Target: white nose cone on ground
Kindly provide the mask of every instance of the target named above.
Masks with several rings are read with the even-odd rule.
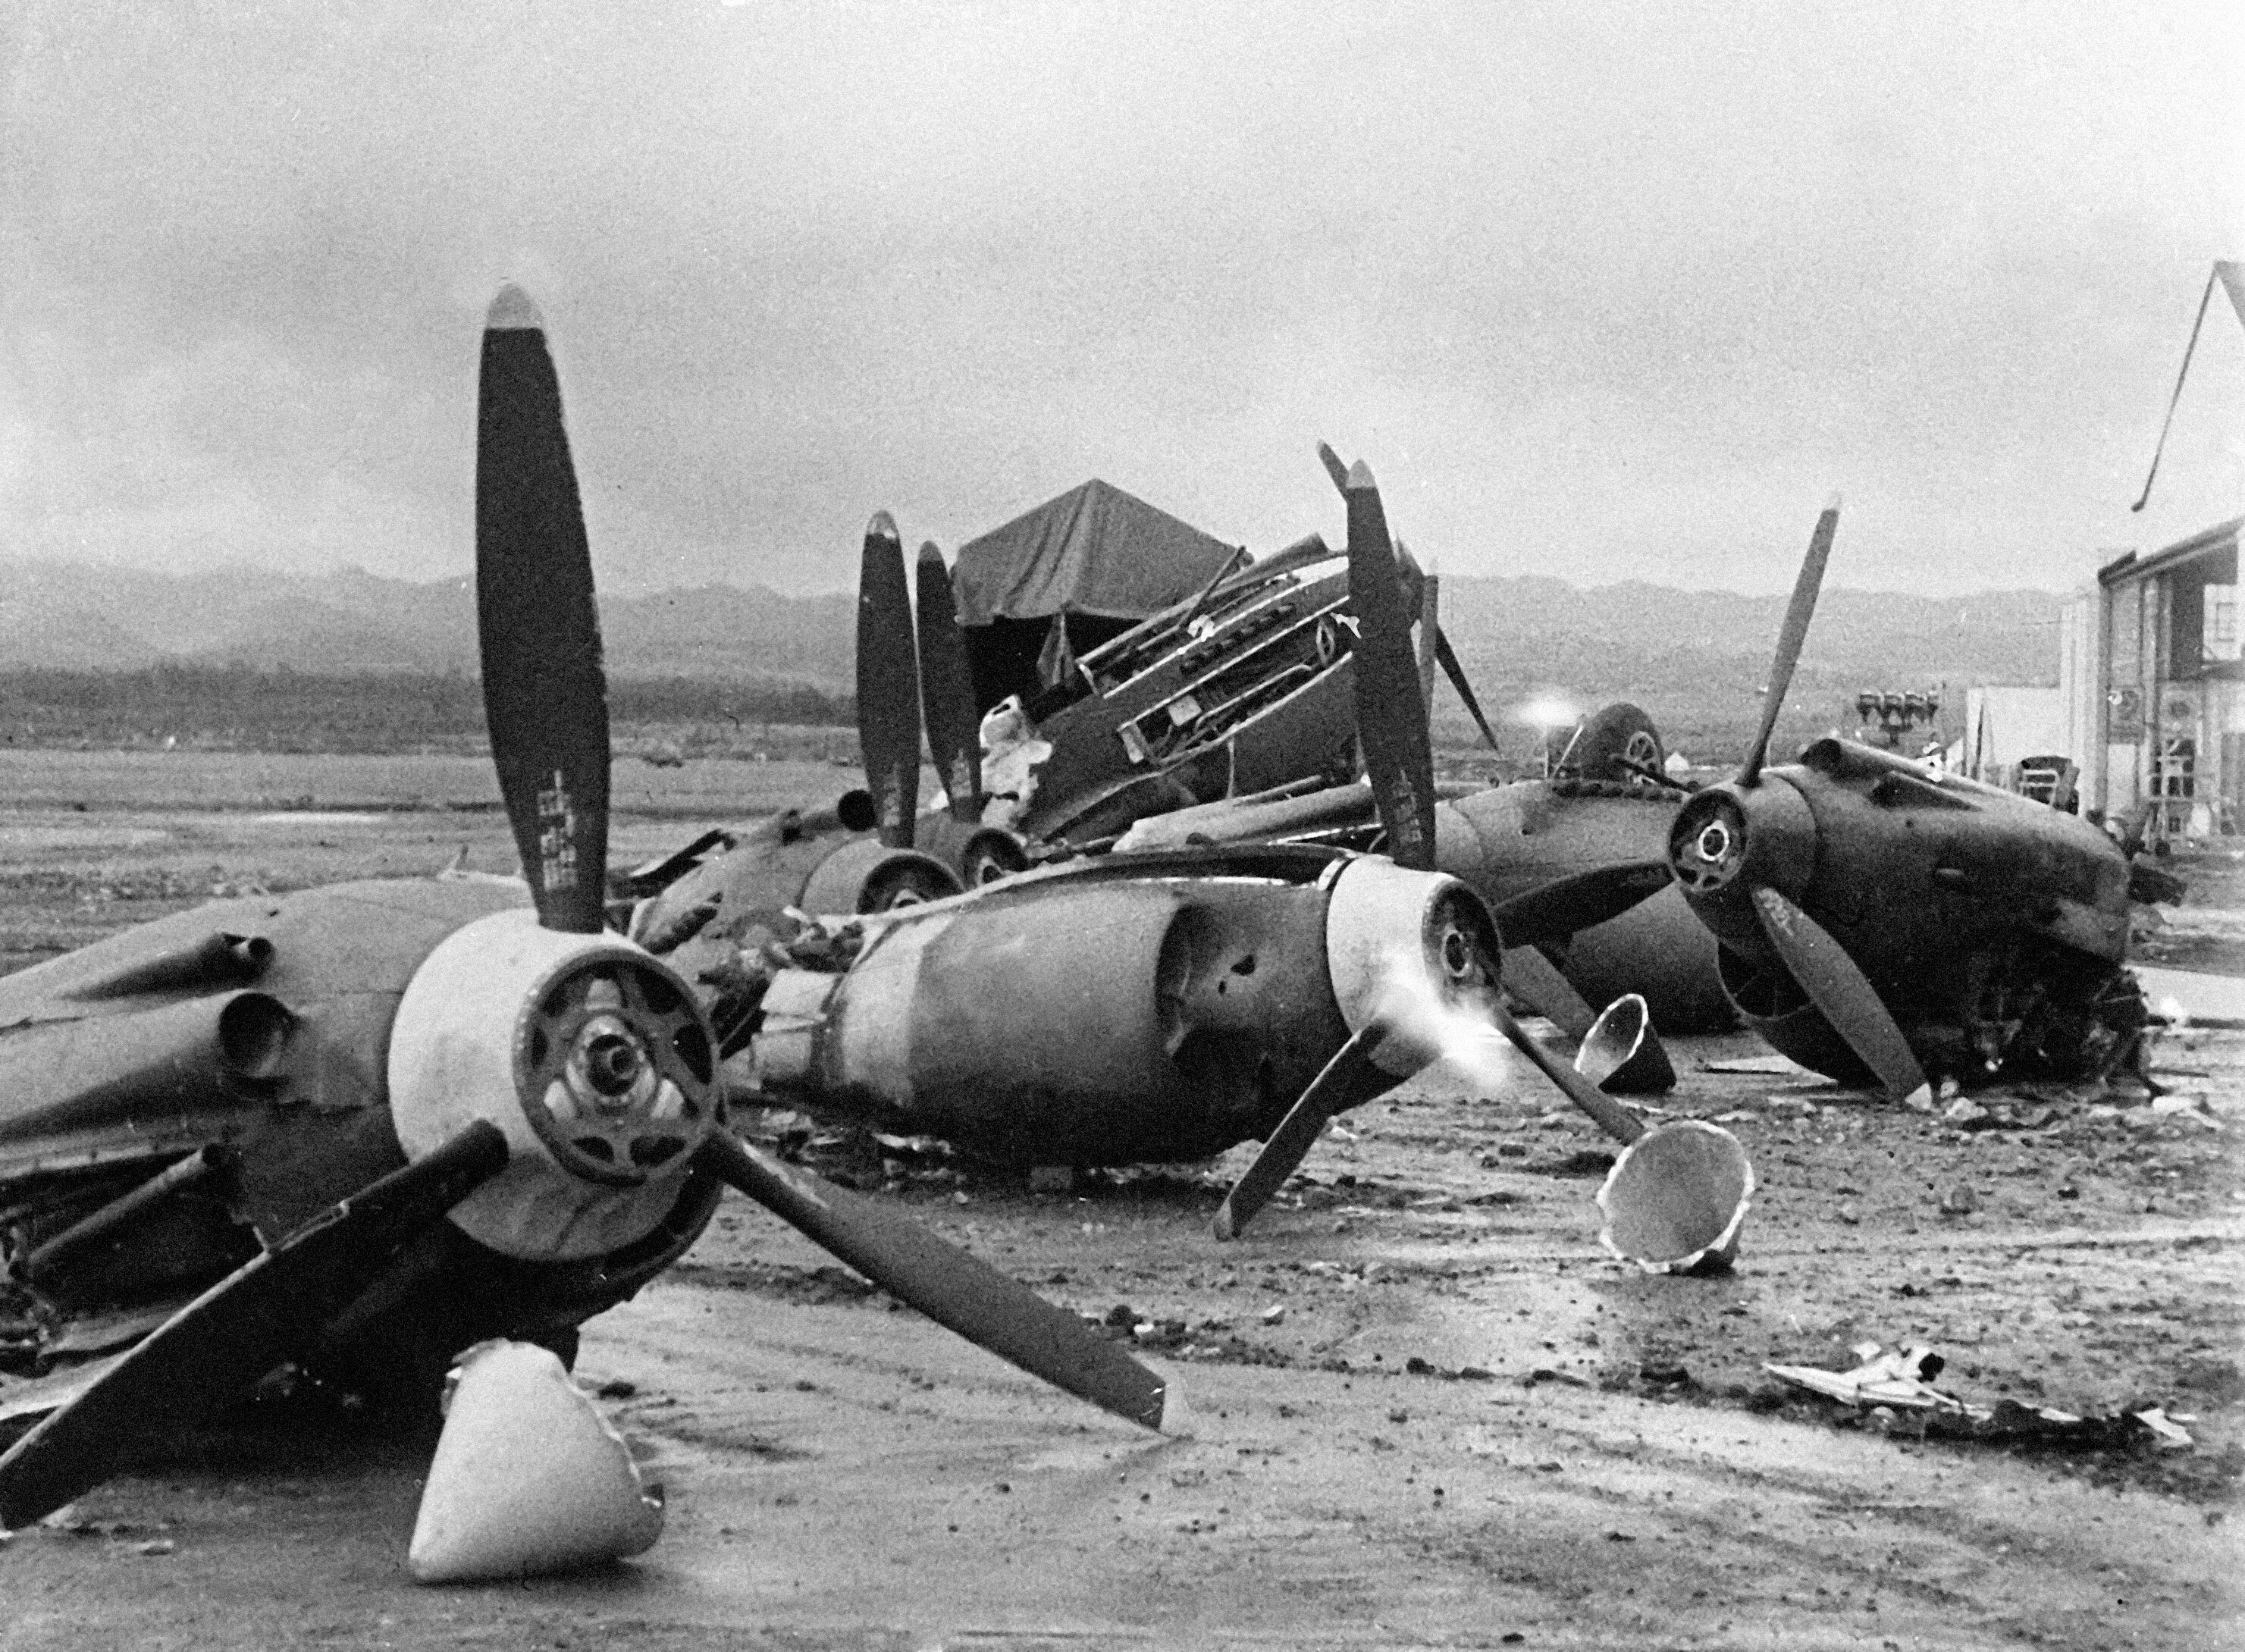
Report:
[[[423,1583],[475,1581],[539,1574],[600,1564],[642,1553],[659,1537],[664,1518],[660,1494],[645,1489],[625,1443],[548,1351],[528,1344],[492,1340],[469,1349],[460,1358],[409,1551],[410,1571]]]

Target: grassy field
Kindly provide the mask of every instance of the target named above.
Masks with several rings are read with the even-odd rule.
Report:
[[[278,754],[193,750],[58,750],[0,747],[0,810],[189,810],[200,812],[373,811],[467,813],[499,808],[498,783],[488,757],[480,754],[390,755]],[[856,782],[856,739],[844,732],[831,752],[765,761],[688,759],[669,767],[627,754],[614,763],[611,786],[616,809],[664,818],[736,817],[831,798]]]
[[[514,872],[516,855],[489,761],[478,755],[320,756],[183,751],[70,752],[0,748],[0,973],[213,897],[261,890],[275,893],[357,877],[429,876],[465,853],[473,870]],[[789,807],[824,805],[860,780],[854,768],[829,761],[690,761],[661,768],[627,756],[616,762],[612,780],[611,860],[625,865],[669,852],[709,825],[740,823]]]

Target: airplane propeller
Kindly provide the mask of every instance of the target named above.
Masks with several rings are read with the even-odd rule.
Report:
[[[128,1351],[75,1398],[43,1419],[0,1458],[0,1529],[25,1527],[108,1478],[146,1450],[201,1420],[285,1358],[322,1310],[363,1291],[409,1240],[502,1169],[509,1154],[499,1128],[479,1120],[438,1149],[341,1202],[202,1294]]]
[[[1345,466],[1331,448],[1320,443],[1319,455],[1347,501],[1351,606],[1360,623],[1354,653],[1357,716],[1371,787],[1392,859],[1407,870],[1434,870],[1434,798],[1428,709],[1410,642],[1401,572],[1375,484],[1367,465]],[[1217,1238],[1233,1237],[1290,1176],[1333,1114],[1360,1098],[1388,1040],[1403,1030],[1375,1018],[1358,1029],[1292,1106],[1227,1195],[1213,1224]],[[1498,914],[1496,932],[1478,938],[1461,929],[1454,938],[1470,953],[1502,942],[1516,947],[1551,940],[1620,912],[1667,885],[1671,876],[1666,862],[1631,863],[1570,878],[1507,904],[1527,933],[1516,935]],[[1555,1059],[1531,1039],[1496,992],[1502,966],[1493,951],[1473,966],[1491,990],[1482,1004],[1496,1028],[1604,1130],[1631,1147],[1665,1141],[1577,1070]],[[1665,1196],[1705,1205],[1703,1179],[1686,1160],[1650,1175]],[[1724,1132],[1704,1126],[1724,1139],[1742,1165],[1745,1157]]]
[[[593,577],[578,489],[561,414],[560,387],[538,311],[520,288],[505,286],[490,309],[482,349],[476,478],[478,623],[488,732],[505,803],[541,925],[565,932],[594,934],[603,929],[609,778],[609,730]]]
[[[1560,945],[1577,932],[1616,917],[1672,884],[1672,876],[1665,859],[1615,863],[1546,881],[1503,902],[1491,911],[1509,946]]]
[[[1265,1141],[1257,1156],[1228,1192],[1213,1221],[1213,1233],[1218,1240],[1231,1240],[1291,1175],[1334,1114],[1355,1099],[1355,1087],[1366,1079],[1387,1029],[1374,1021],[1357,1030],[1310,1084]]]
[[[875,802],[879,842],[891,848],[910,848],[913,842],[921,745],[919,678],[910,600],[898,529],[887,511],[880,511],[868,524],[863,544],[856,634],[856,683],[859,733],[868,787]]]
[[[1750,789],[1756,784],[1814,611],[1836,530],[1840,503],[1836,494],[1821,513],[1785,614],[1767,682],[1760,724],[1737,775],[1737,784]]]
[[[1360,461],[1344,471],[1333,450],[1321,443],[1319,453],[1340,485],[1347,507],[1350,601],[1360,631],[1353,654],[1360,737],[1389,857],[1409,870],[1432,870],[1434,864],[1434,788],[1427,708],[1410,638],[1404,596],[1380,498],[1369,468]]]
[[[916,573],[920,703],[930,749],[946,789],[949,812],[954,821],[969,825],[980,822],[984,801],[981,789],[980,723],[951,578],[938,546],[931,540],[919,548]]]
[[[1374,802],[1393,861],[1409,870],[1431,871],[1434,863],[1433,770],[1426,699],[1411,643],[1401,572],[1377,488],[1367,465],[1346,466],[1330,446],[1320,442],[1317,452],[1347,504],[1350,606],[1358,620],[1353,686],[1356,716]],[[1359,1099],[1388,1029],[1376,1019],[1358,1029],[1299,1098],[1230,1191],[1214,1221],[1217,1238],[1231,1239],[1291,1175],[1333,1114]]]
[[[1835,536],[1840,505],[1836,496],[1821,513],[1781,625],[1759,728],[1733,780],[1695,794],[1679,816],[1671,836],[1671,863],[1687,896],[1699,904],[1723,902],[1726,890],[1742,891],[1745,900],[1728,899],[1753,925],[1821,1017],[1894,1099],[1916,1100],[1930,1091],[1923,1071],[1875,989],[1840,943],[1774,881],[1814,850],[1788,853],[1812,828],[1790,817],[1799,803],[1787,787],[1768,791],[1762,773],[1771,740],[1814,611]],[[1805,871],[1786,882],[1805,883]]]
[[[477,475],[478,626],[494,762],[542,930],[590,936],[601,929],[609,755],[600,636],[580,507],[563,426],[559,385],[538,310],[519,288],[505,286],[492,306],[484,340]],[[323,1317],[367,1289],[401,1249],[518,1163],[503,1128],[478,1118],[403,1167],[335,1204],[191,1302],[0,1456],[0,1529],[27,1524],[61,1506],[164,1438],[209,1415],[301,1346]],[[1146,1427],[1160,1427],[1167,1398],[1165,1380],[1007,1276],[893,1212],[761,1154],[718,1121],[690,1161],[770,1209],[900,1301],[1036,1376]],[[661,1066],[625,1012],[595,1015],[586,1060],[629,1079],[638,1063]],[[893,599],[903,599],[902,561],[892,526],[881,516],[866,536],[867,563],[893,570]],[[912,762],[917,773],[917,706],[912,704]],[[670,1018],[700,1021],[689,1005]]]

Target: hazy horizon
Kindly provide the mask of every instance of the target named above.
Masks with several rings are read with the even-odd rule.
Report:
[[[423,588],[471,583],[472,570],[424,577],[407,572],[387,573],[344,560],[315,566],[292,566],[228,559],[179,569],[124,559],[61,552],[24,555],[0,548],[0,567],[37,566],[121,569],[148,575],[193,578],[278,574],[309,579],[357,576],[400,582]],[[1442,577],[1477,580],[1543,579],[1587,593],[1636,584],[1706,597],[1735,596],[1742,600],[1765,601],[1780,592],[1775,587],[1747,592],[1733,586],[1696,586],[1633,573],[1589,583],[1544,571],[1463,572],[1438,569]],[[716,588],[741,592],[764,591],[790,600],[854,596],[857,569],[854,564],[847,571],[849,583],[791,589],[763,580],[743,581],[716,575],[673,586],[637,586],[612,593],[636,599]],[[1908,598],[1919,595],[1943,601],[1968,601],[1976,597],[2041,596],[2066,599],[2081,587],[2029,585],[1991,586],[1923,592],[1828,579],[1821,587],[1825,598],[1846,593]],[[1258,555],[1267,555],[1281,547],[1264,546]]]

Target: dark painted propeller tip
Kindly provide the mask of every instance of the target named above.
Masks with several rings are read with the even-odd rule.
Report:
[[[502,285],[487,311],[486,329],[495,331],[518,330],[545,331],[545,324],[539,308],[521,287],[510,282]]]

